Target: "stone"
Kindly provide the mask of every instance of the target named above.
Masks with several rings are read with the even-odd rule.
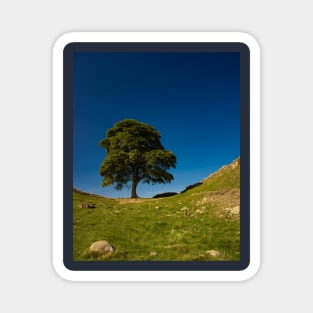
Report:
[[[183,211],[185,217],[188,217],[190,214],[189,209],[186,207],[184,207],[179,210]]]
[[[213,250],[209,250],[204,253],[208,254],[213,257],[217,257],[221,256],[221,253],[219,251]]]
[[[89,249],[89,252],[93,253],[102,254],[109,254],[113,252],[113,248],[108,241],[104,240],[100,240],[100,241],[93,242]]]
[[[154,252],[150,252],[150,256],[156,256],[157,254],[157,253],[153,251]]]
[[[80,208],[95,208],[96,207],[95,204],[82,203],[77,206]]]
[[[232,214],[239,215],[240,213],[240,206],[236,206],[232,208],[231,207],[223,209],[225,210],[223,211],[226,211]]]
[[[240,166],[240,158],[239,158],[234,161],[233,162],[231,165],[231,168],[234,169],[239,166]]]
[[[199,209],[195,210],[194,214],[201,214],[205,213],[205,209]]]
[[[235,206],[237,207],[233,207],[231,211],[231,213],[235,214],[239,214],[240,212],[240,206]]]

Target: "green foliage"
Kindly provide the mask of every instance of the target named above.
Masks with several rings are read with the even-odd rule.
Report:
[[[128,182],[132,181],[132,198],[137,198],[136,190],[137,184],[141,181],[144,183],[168,183],[174,179],[173,175],[167,172],[172,167],[176,167],[176,158],[172,151],[165,150],[160,141],[161,136],[159,132],[149,125],[132,119],[125,119],[115,124],[114,127],[108,130],[104,139],[99,142],[99,146],[106,148],[107,156],[103,161],[100,168],[100,175],[103,176],[102,186],[114,185],[115,190],[121,190]]]

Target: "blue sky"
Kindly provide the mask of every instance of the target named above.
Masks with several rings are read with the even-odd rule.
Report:
[[[101,187],[102,178],[99,174],[100,166],[106,155],[105,149],[98,146],[98,142],[105,137],[106,131],[119,121],[126,118],[135,119],[155,127],[161,134],[161,141],[166,150],[172,150],[177,158],[176,169],[171,169],[174,179],[171,183],[153,185],[140,183],[137,188],[138,197],[149,197],[162,192],[180,192],[187,186],[200,181],[223,165],[231,162],[240,155],[240,54],[233,52],[218,53],[206,52],[163,52],[159,53],[145,52],[75,52],[73,63],[73,186],[84,191],[114,198],[123,197],[130,197],[131,189],[125,188],[119,192],[110,187]]]

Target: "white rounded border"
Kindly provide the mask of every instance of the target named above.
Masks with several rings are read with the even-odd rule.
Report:
[[[62,35],[55,43],[53,49],[53,264],[56,271],[62,278],[72,281],[241,281],[249,279],[257,273],[260,265],[260,48],[257,42],[252,36],[242,32],[74,32]],[[242,271],[111,271],[73,271],[66,268],[63,263],[63,51],[66,45],[74,42],[238,42],[246,44],[250,50],[250,182],[250,265]]]

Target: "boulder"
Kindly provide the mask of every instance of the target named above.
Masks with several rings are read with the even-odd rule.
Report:
[[[104,240],[100,240],[100,241],[93,242],[89,249],[89,252],[93,253],[102,254],[109,254],[113,252],[113,248],[108,241]]]
[[[206,254],[208,254],[213,257],[220,257],[221,255],[222,254],[218,251],[214,250],[210,250],[206,251]]]

